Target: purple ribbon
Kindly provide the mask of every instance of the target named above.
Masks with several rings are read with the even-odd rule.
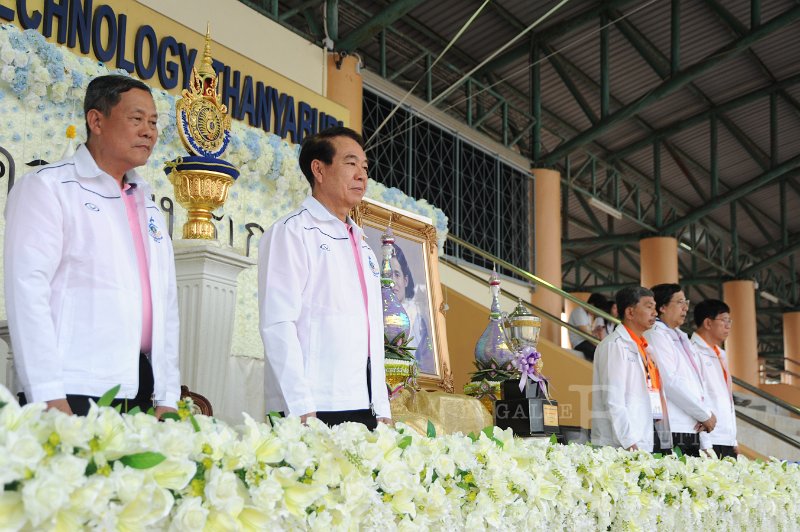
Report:
[[[521,374],[519,385],[520,391],[524,390],[527,379],[531,379],[538,384],[543,393],[547,396],[545,385],[546,379],[538,373],[537,365],[541,358],[541,354],[534,348],[530,346],[525,346],[517,352],[517,357],[514,361],[516,367],[520,370]]]

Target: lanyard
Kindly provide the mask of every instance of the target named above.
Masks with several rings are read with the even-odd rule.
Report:
[[[705,338],[698,334],[698,335],[714,352],[717,358],[723,373],[724,378],[730,395],[732,392],[732,385],[730,377],[726,368],[726,364],[721,357],[720,349],[715,345],[710,344]]]
[[[648,345],[645,339],[637,335],[626,326],[625,327],[631,337],[637,345],[645,369],[647,384],[648,388],[652,390],[660,390],[660,377],[657,366],[655,364],[650,358],[646,351]]]
[[[370,335],[371,334],[369,320],[368,296],[364,272],[360,254],[352,225],[347,224],[348,234],[357,269],[365,311],[368,344],[367,349],[368,356],[366,373],[367,375],[367,386],[369,405],[371,414],[375,416],[372,394],[371,355],[370,344],[371,340]]]

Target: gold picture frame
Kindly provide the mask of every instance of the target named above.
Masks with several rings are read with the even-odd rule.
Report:
[[[396,253],[401,260],[406,285],[399,296],[412,321],[412,335],[420,370],[418,382],[423,389],[443,390],[448,393],[454,393],[453,376],[450,367],[445,320],[445,308],[439,274],[436,230],[429,218],[365,198],[354,211],[352,218],[364,229],[368,243],[378,258],[382,257],[380,236],[389,225],[394,232]],[[419,279],[424,276],[424,283]]]

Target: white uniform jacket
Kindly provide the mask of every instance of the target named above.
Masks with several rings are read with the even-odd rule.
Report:
[[[643,334],[652,349],[659,368],[668,408],[671,430],[676,433],[696,433],[694,428],[699,421],[707,421],[711,416],[712,411],[709,404],[705,402],[704,380],[700,360],[689,339],[683,331],[671,328],[659,319],[654,326]],[[711,448],[711,444],[707,437],[708,433],[700,432],[701,449]],[[682,344],[682,340],[689,349],[690,362]]]
[[[118,398],[133,398],[137,394],[142,320],[142,304],[138,263],[124,201],[117,181],[99,168],[83,144],[72,157],[28,173],[12,188],[7,202],[4,253],[6,306],[17,373],[28,401],[37,402],[63,398],[67,394],[100,396],[116,385],[121,385]],[[133,186],[140,214],[151,285],[153,330],[151,356],[156,404],[175,407],[180,395],[178,351],[179,324],[173,249],[162,214],[152,201],[150,188],[135,171],[127,172],[127,181]]]
[[[366,374],[368,347],[371,355],[373,404],[378,417],[391,417],[385,380],[383,318],[379,262],[364,240],[363,230],[349,219],[358,243],[368,294],[369,332],[361,286],[346,225],[310,195],[299,209],[280,219],[263,235],[259,247],[259,292],[260,330],[265,349],[265,388],[267,409],[298,416],[313,411],[343,411],[369,408]]]
[[[705,388],[707,395],[706,400],[717,417],[717,423],[714,430],[709,434],[710,442],[715,445],[737,446],[737,432],[734,402],[723,369],[715,352],[698,334],[694,333],[691,339],[693,346],[696,350],[705,373]],[[720,347],[720,356],[727,368],[727,357],[725,351]]]
[[[593,368],[592,426],[591,433],[592,444],[628,448],[635,443],[640,450],[652,452],[653,446],[654,422],[646,380],[645,368],[636,343],[622,324],[619,326],[596,347]],[[666,415],[663,420],[656,423],[662,447],[672,447],[671,437]],[[665,402],[662,389],[661,394],[662,410]]]

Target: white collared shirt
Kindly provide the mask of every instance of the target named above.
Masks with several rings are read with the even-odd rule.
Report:
[[[627,448],[634,444],[641,450],[652,452],[653,448],[654,423],[644,365],[636,343],[631,337],[624,326],[620,324],[610,335],[600,342],[596,349],[593,367],[592,421],[591,440],[594,445],[606,445]],[[663,427],[660,432],[665,440],[661,445],[671,446],[668,423],[659,423]]]
[[[17,374],[28,401],[39,402],[62,398],[67,394],[98,396],[120,384],[119,398],[133,398],[137,395],[142,321],[142,297],[138,264],[125,204],[117,180],[100,170],[84,144],[69,158],[37,169],[20,179],[12,189],[6,206],[6,228],[4,249],[5,299]],[[150,357],[155,381],[154,392],[156,404],[175,407],[180,395],[178,352],[179,326],[175,268],[172,246],[163,215],[150,198],[150,188],[134,170],[126,173],[127,182],[134,186],[151,283],[153,331]]]
[[[707,396],[707,401],[717,417],[717,423],[715,428],[709,435],[712,444],[716,445],[737,446],[737,432],[735,408],[731,392],[728,387],[727,381],[718,357],[706,341],[695,332],[692,336],[691,341],[698,355],[705,374],[705,388]],[[726,352],[720,347],[720,358],[727,364]]]
[[[671,429],[676,433],[695,433],[695,427],[698,422],[708,420],[711,416],[711,410],[705,401],[704,382],[701,365],[697,354],[691,347],[691,343],[683,331],[669,327],[659,319],[654,326],[643,334],[652,349],[659,368],[666,398]],[[705,432],[701,432],[701,449],[712,447]],[[688,354],[684,349],[680,335],[683,335],[685,344],[689,349]]]
[[[363,231],[348,218],[358,242],[367,286],[370,332],[364,326],[366,319],[361,287],[346,226],[313,197],[308,196],[299,209],[277,221],[262,237],[259,247],[259,292],[260,330],[265,349],[265,389],[267,410],[282,411],[292,415],[301,415],[314,411],[337,411],[369,408],[366,375],[367,357],[371,353],[373,404],[378,417],[391,417],[385,380],[383,318],[379,262],[364,240]]]

